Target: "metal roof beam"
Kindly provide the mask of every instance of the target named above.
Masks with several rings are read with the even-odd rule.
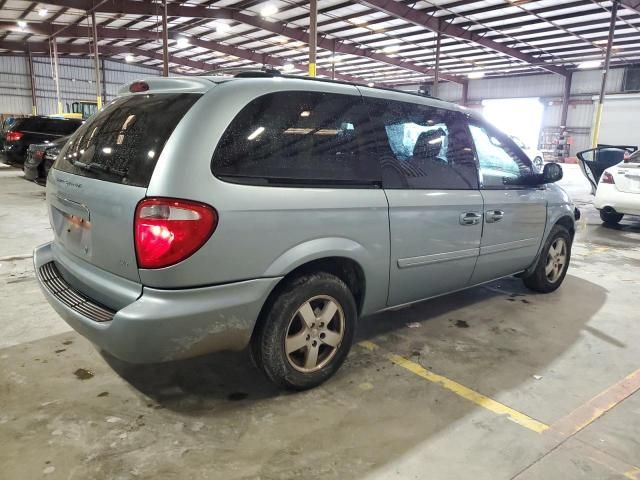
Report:
[[[621,0],[621,6],[632,10],[638,13],[640,13],[640,0]]]
[[[537,59],[516,49],[508,47],[503,44],[489,39],[451,23],[441,22],[438,18],[415,9],[394,0],[358,0],[358,2],[383,12],[394,17],[402,19],[414,24],[453,38],[470,41],[519,60],[529,63],[535,63]],[[570,73],[562,68],[550,66],[551,67],[542,67],[549,71],[565,76]]]
[[[198,6],[185,6],[172,3],[167,5],[168,16],[175,17],[225,19],[231,19],[279,35],[308,44],[309,36],[307,32],[301,28],[291,28],[284,23],[265,20],[258,16],[249,15],[229,8],[209,8]],[[434,70],[425,66],[416,65],[399,57],[392,57],[379,53],[375,53],[373,49],[367,48],[359,49],[356,45],[343,43],[336,41],[334,50],[334,43],[332,39],[320,38],[317,45],[324,49],[338,53],[370,58],[380,62],[417,72],[427,76],[433,76]],[[98,12],[120,14],[147,15],[159,15],[159,7],[155,4],[147,2],[127,0],[120,0],[116,2],[105,2],[94,9]],[[49,4],[82,10],[93,8],[91,2],[86,0],[48,0]],[[440,73],[440,79],[463,84],[465,79]]]
[[[27,45],[33,54],[39,53],[49,55],[49,42],[22,42],[0,41],[0,49],[4,49],[12,51],[27,52]],[[161,60],[163,55],[140,49],[134,49],[124,46],[101,46],[100,51],[101,55],[108,55],[131,54]],[[58,52],[64,54],[79,54],[88,55],[87,44],[68,44],[58,44]],[[205,70],[212,66],[202,62],[193,61],[183,58],[171,59],[171,63],[198,69]]]
[[[261,53],[244,50],[210,41],[192,38],[191,46],[203,48],[260,64],[267,64],[273,66],[284,66],[288,61]],[[162,54],[150,50],[146,50],[129,46],[106,46],[100,45],[100,52],[107,55],[126,54],[145,56],[149,58],[162,60]],[[127,33],[137,33],[136,38],[143,38],[157,40],[155,32],[144,30],[124,30],[112,28],[98,27],[98,33],[101,38],[120,38]],[[0,48],[21,51],[27,51],[27,45],[34,52],[40,51],[49,52],[48,43],[24,42],[0,42]],[[201,69],[205,71],[214,69],[215,65],[204,62],[192,61],[183,57],[174,56],[170,56],[170,62]],[[58,44],[58,52],[63,53],[77,53],[88,54],[87,44]],[[87,27],[73,26],[65,30],[66,34],[79,33],[78,37],[86,36]],[[356,83],[363,83],[363,80],[349,75],[335,73],[335,79]],[[331,70],[320,68],[316,70],[318,74],[331,78]],[[306,65],[291,63],[296,70],[306,71]],[[40,24],[45,32],[49,28],[55,28],[55,25],[51,26]],[[7,22],[1,22],[0,31],[4,26]],[[42,50],[36,50],[43,46],[47,47]],[[64,47],[71,47],[68,52]],[[30,24],[31,28],[37,24]]]

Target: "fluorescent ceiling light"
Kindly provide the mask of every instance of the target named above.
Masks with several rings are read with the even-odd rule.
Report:
[[[289,63],[288,63],[284,65],[283,68],[284,71],[291,71],[295,68],[293,64]]]
[[[252,140],[254,139],[263,133],[265,129],[265,128],[261,126],[259,127],[247,137],[248,140]]]
[[[388,53],[393,53],[398,51],[399,49],[399,45],[390,45],[383,48],[383,52]]]
[[[467,77],[471,79],[479,79],[484,77],[485,75],[486,74],[482,71],[473,71],[468,73]]]
[[[221,22],[215,24],[217,34],[218,33],[224,33],[228,32],[231,28],[231,26],[230,25],[226,23]]]
[[[48,14],[48,9],[44,8],[40,8],[38,11],[39,16],[44,17]]]
[[[367,86],[372,87],[374,87],[374,83],[373,82],[369,82],[367,85]]]
[[[130,54],[129,54],[125,56],[125,61],[128,63],[130,63],[134,61],[134,56]]]
[[[24,21],[20,20],[17,23],[18,27],[22,29],[26,28],[28,24]]]
[[[177,44],[178,48],[185,48],[189,46],[190,44],[189,39],[188,39],[184,37],[180,37],[179,39],[178,37]]]
[[[279,11],[277,7],[270,3],[266,3],[262,8],[260,12],[262,16],[266,17],[271,16],[275,14]]]
[[[578,64],[577,68],[582,69],[588,69],[599,68],[601,65],[601,60],[588,60],[590,61],[585,61],[579,64]]]
[[[310,111],[302,111],[300,115],[302,117],[309,117],[311,113]]]

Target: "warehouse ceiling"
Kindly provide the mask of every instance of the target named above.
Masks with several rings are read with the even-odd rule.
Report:
[[[318,75],[379,85],[415,84],[433,79],[438,31],[441,36],[440,79],[462,83],[468,78],[515,75],[548,72],[564,75],[591,60],[596,69],[605,54],[612,2],[593,0],[486,0],[476,1],[318,0]],[[170,67],[175,73],[194,74],[221,68],[269,65],[294,73],[305,73],[308,54],[309,5],[307,1],[260,0],[168,1]],[[0,0],[0,53],[26,52],[50,54],[50,38],[55,38],[60,55],[89,55],[92,51],[89,11],[94,11],[98,28],[98,49],[101,55],[130,63],[158,67],[162,66],[162,2],[134,0],[54,0],[47,2]],[[640,62],[640,0],[622,0],[617,19],[611,62],[613,66]]]

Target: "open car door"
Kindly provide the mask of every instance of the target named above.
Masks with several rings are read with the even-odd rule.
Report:
[[[626,149],[623,147],[600,146],[600,147],[587,150],[577,153],[578,162],[583,173],[588,180],[591,186],[591,192],[594,196],[595,194],[599,180],[603,172],[608,168],[623,162]]]

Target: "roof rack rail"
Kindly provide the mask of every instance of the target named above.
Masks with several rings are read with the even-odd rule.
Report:
[[[361,87],[369,86],[364,83],[358,83],[327,78],[311,77],[303,75],[285,74],[274,68],[265,66],[261,68],[241,67],[234,67],[222,68],[206,72],[198,75],[200,76],[209,75],[228,75],[237,78],[244,78],[277,77],[302,80],[349,85]],[[388,87],[377,86],[375,87],[368,87],[393,92],[398,92],[430,99],[441,100],[440,98],[432,96],[429,93],[417,91],[417,92],[406,91]]]
[[[280,71],[270,67],[265,67],[260,68],[252,67],[229,67],[216,69],[200,73],[196,76],[220,76],[224,75],[238,77],[265,77],[280,76]]]
[[[327,78],[310,77],[306,76],[287,74],[280,74],[281,77],[295,79],[333,83],[363,87],[373,88],[386,91],[403,93],[441,101],[442,99],[420,92],[416,92],[401,90],[394,88],[380,86],[370,87],[363,82],[359,83],[341,80],[338,80]]]

